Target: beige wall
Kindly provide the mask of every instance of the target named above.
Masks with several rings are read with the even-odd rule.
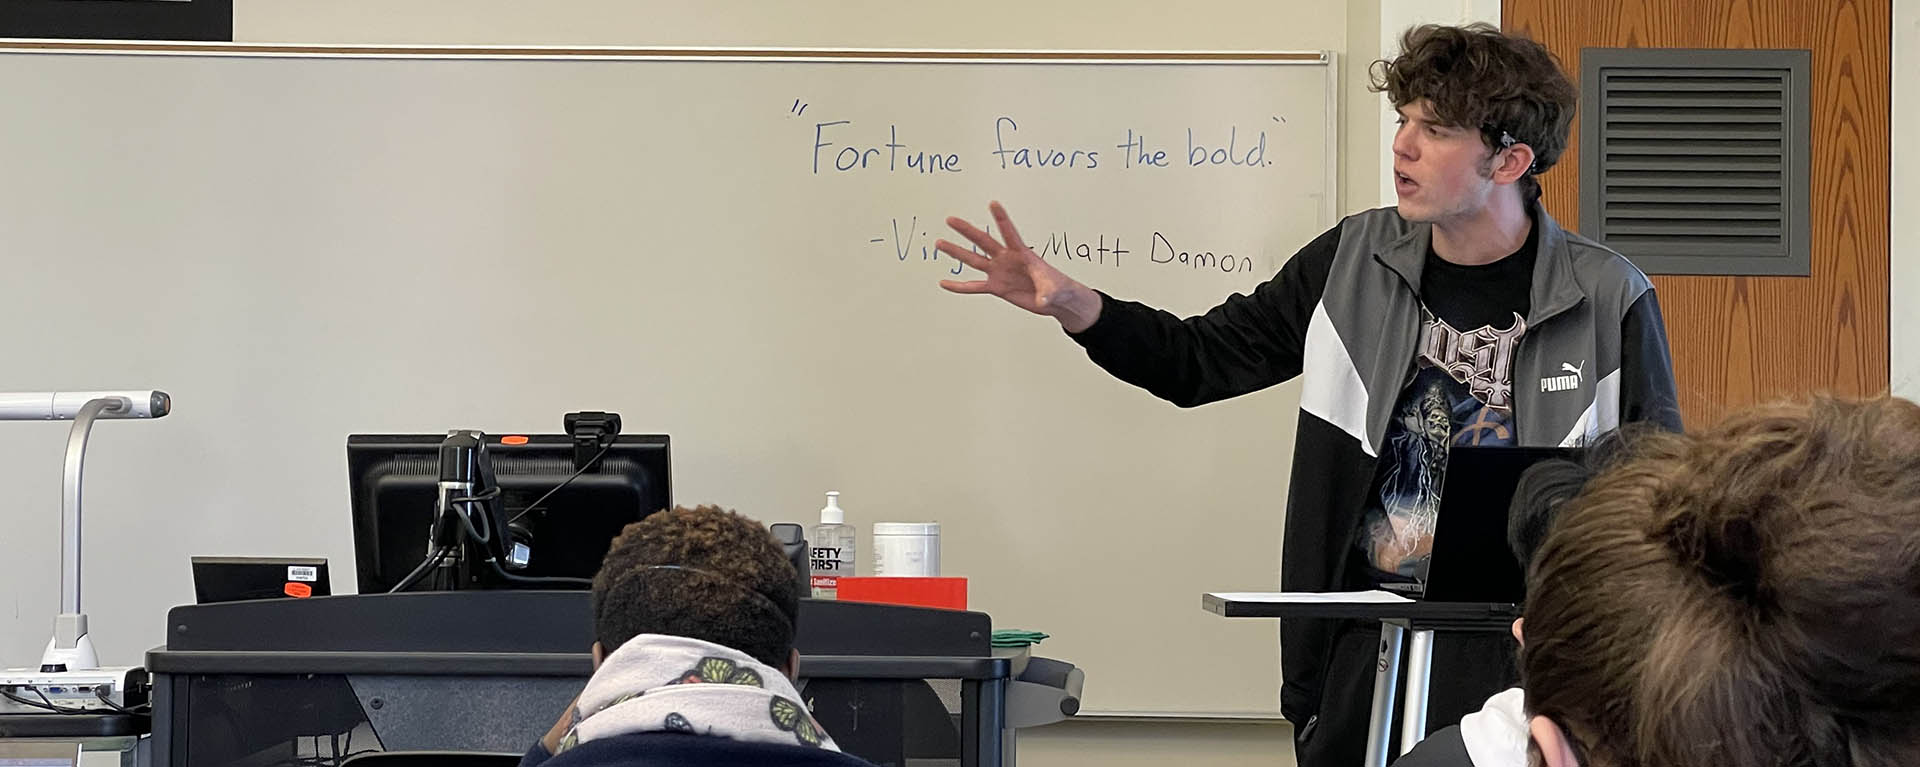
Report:
[[[1453,13],[1498,20],[1498,0],[1338,0],[1198,0],[1180,5],[1134,0],[990,0],[941,6],[880,0],[821,0],[803,3],[743,0],[553,0],[536,3],[507,0],[235,0],[235,38],[246,42],[477,44],[1146,49],[1327,49],[1341,53],[1343,134],[1343,211],[1379,205],[1384,137],[1377,98],[1364,89],[1364,68],[1409,16]],[[1269,722],[1080,721],[1034,731],[1022,740],[1021,757],[1026,765],[1160,765],[1177,761],[1184,767],[1291,763],[1286,726]],[[1894,0],[1892,296],[1920,295],[1920,205],[1920,151],[1898,137],[1920,135],[1920,0]],[[1891,380],[1895,393],[1920,399],[1920,304],[1895,299],[1891,319]]]
[[[234,35],[241,42],[607,46],[651,45],[886,48],[1236,50],[1331,50],[1339,54],[1341,98],[1342,127],[1342,211],[1352,211],[1380,205],[1381,141],[1379,98],[1365,89],[1365,66],[1381,52],[1383,0],[1197,0],[1182,4],[1133,0],[991,0],[938,6],[889,0],[819,0],[801,3],[766,0],[555,0],[537,3],[504,0],[234,0]],[[1086,720],[1032,731],[1021,739],[1021,761],[1028,765],[1163,765],[1177,761],[1184,767],[1292,764],[1289,727],[1273,721],[1156,721]],[[1449,16],[1457,10],[1497,20],[1498,0],[1434,0]],[[1407,15],[1405,0],[1390,20]],[[1141,661],[1179,663],[1175,657]]]

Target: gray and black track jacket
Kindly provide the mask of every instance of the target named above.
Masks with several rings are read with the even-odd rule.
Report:
[[[1433,227],[1406,221],[1391,207],[1351,215],[1299,251],[1275,277],[1205,313],[1185,320],[1139,303],[1106,297],[1097,323],[1073,337],[1108,372],[1182,408],[1197,406],[1263,389],[1304,374],[1282,554],[1282,588],[1289,591],[1332,591],[1374,588],[1356,543],[1395,401],[1415,372],[1416,347],[1423,317],[1420,285]],[[1667,341],[1654,290],[1645,275],[1616,252],[1563,229],[1535,202],[1538,245],[1525,332],[1513,353],[1514,423],[1519,446],[1568,446],[1584,443],[1627,422],[1648,421],[1677,430],[1680,421]],[[1282,622],[1283,714],[1298,724],[1318,712],[1333,621],[1294,620]]]

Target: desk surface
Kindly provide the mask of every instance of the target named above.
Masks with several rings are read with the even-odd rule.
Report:
[[[1508,603],[1398,602],[1312,602],[1286,603],[1236,600],[1209,593],[1203,594],[1202,607],[1209,612],[1230,618],[1305,618],[1375,620],[1420,628],[1452,628],[1485,629],[1504,628],[1521,615],[1520,606]]]
[[[167,652],[332,653],[365,654],[422,653],[460,657],[472,655],[526,655],[564,659],[584,653],[594,642],[590,594],[585,591],[487,591],[483,590],[281,599],[174,607],[168,614]],[[802,599],[794,646],[804,655],[990,657],[991,619],[983,613],[888,605]]]
[[[40,738],[63,739],[103,738],[143,735],[151,730],[151,719],[148,715],[114,713],[92,714],[70,714],[47,713],[43,714],[0,714],[0,738]]]
[[[590,594],[582,591],[469,591],[271,600],[176,607],[169,612],[169,643],[148,652],[145,668],[154,674],[369,674],[431,676],[586,677],[592,674]],[[801,653],[801,673],[810,678],[997,680],[1012,677],[1014,663],[992,652],[990,618],[980,613],[873,604],[802,600],[796,647]]]
[[[593,672],[589,653],[372,652],[194,651],[175,651],[163,646],[147,653],[147,671],[156,674],[370,674],[434,676],[439,675],[473,675],[587,677]],[[800,672],[806,678],[927,679],[985,680],[1010,678],[1013,662],[1008,657],[801,655]]]

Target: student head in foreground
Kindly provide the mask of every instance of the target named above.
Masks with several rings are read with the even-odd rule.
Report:
[[[1901,399],[1860,402],[1821,401],[1750,409],[1703,433],[1643,435],[1563,509],[1531,573],[1523,661],[1535,763],[1556,767],[1647,767],[1727,765],[1866,767],[1920,764],[1920,407]]]
[[[627,527],[613,543],[594,582],[592,592],[595,672],[574,704],[522,761],[523,767],[627,767],[639,765],[746,764],[800,767],[859,767],[868,763],[843,754],[814,720],[792,681],[799,660],[793,646],[800,594],[795,573],[777,541],[763,525],[736,513],[705,506],[662,511]]]
[[[1458,724],[1436,730],[1393,763],[1397,767],[1528,767],[1530,738],[1523,687],[1512,687],[1490,697],[1479,710],[1464,715]],[[1521,474],[1509,505],[1507,539],[1509,548],[1522,572],[1528,570],[1565,503],[1576,495],[1622,443],[1617,433],[1581,450],[1572,460],[1552,458],[1537,462]],[[1521,619],[1512,623],[1513,638],[1524,643]]]

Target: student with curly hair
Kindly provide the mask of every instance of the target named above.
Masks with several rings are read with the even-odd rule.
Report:
[[[1676,398],[1661,314],[1649,279],[1617,253],[1562,228],[1540,203],[1536,175],[1552,168],[1566,148],[1576,89],[1542,45],[1483,26],[1422,26],[1406,33],[1398,57],[1374,63],[1373,88],[1385,92],[1401,118],[1391,151],[1399,205],[1352,215],[1302,248],[1269,282],[1188,319],[1093,290],[1034,254],[1000,204],[990,206],[999,239],[956,217],[947,222],[979,251],[943,240],[940,251],[983,273],[981,280],[942,282],[950,292],[994,295],[1029,312],[1051,317],[1106,371],[1181,407],[1197,406],[1304,377],[1286,515],[1281,586],[1288,591],[1357,591],[1424,577],[1449,447],[1458,444],[1547,446],[1577,444],[1638,420],[1678,428]],[[1283,713],[1295,726],[1297,756],[1304,767],[1348,767],[1363,755],[1379,630],[1376,624],[1291,619],[1282,623]],[[1435,644],[1434,724],[1445,725],[1512,681],[1511,648],[1501,641],[1443,636]]]
[[[783,767],[872,767],[842,752],[812,717],[791,681],[799,663],[793,644],[799,601],[797,577],[779,544],[763,526],[736,513],[704,505],[659,512],[627,527],[612,545],[593,583],[594,673],[578,699],[522,761],[523,767],[678,767],[684,765],[747,764]]]

